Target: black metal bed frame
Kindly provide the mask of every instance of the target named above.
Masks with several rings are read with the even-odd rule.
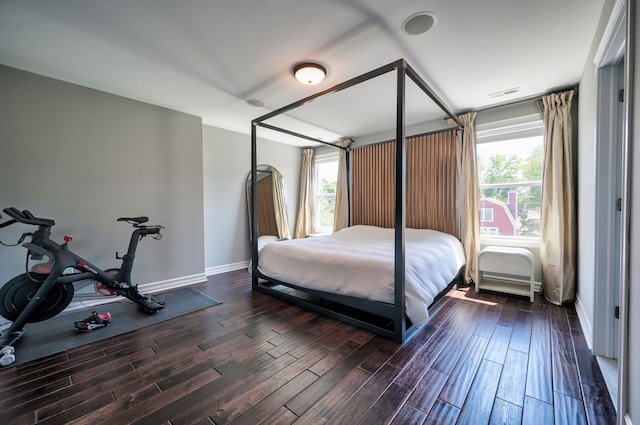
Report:
[[[268,293],[274,296],[402,343],[417,329],[407,318],[405,311],[405,269],[406,183],[405,96],[405,85],[407,76],[445,112],[458,126],[463,127],[463,123],[444,103],[403,58],[396,61],[300,100],[253,120],[251,131],[251,180],[257,182],[257,127],[262,127],[340,149],[346,149],[336,145],[288,130],[263,123],[267,120],[304,105],[320,97],[343,90],[395,70],[397,71],[396,140],[395,225],[394,252],[394,303],[390,304],[354,297],[313,290],[275,280],[258,272],[258,248],[257,225],[257,185],[252,185],[251,237],[252,245],[252,289]],[[350,171],[347,167],[347,179]],[[449,288],[456,282],[455,278]],[[267,282],[260,282],[260,278]]]

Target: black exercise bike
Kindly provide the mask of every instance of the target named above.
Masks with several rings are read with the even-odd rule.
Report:
[[[126,255],[120,257],[116,251],[116,259],[122,260],[121,267],[103,270],[71,251],[68,245],[72,238],[65,235],[63,244],[59,244],[50,239],[51,228],[55,225],[54,220],[36,217],[28,210],[21,211],[13,207],[2,210],[12,219],[0,224],[0,229],[18,222],[39,227],[34,233],[24,233],[15,245],[21,245],[27,249],[26,272],[10,280],[0,288],[0,315],[12,322],[10,328],[0,334],[0,366],[5,366],[15,361],[13,344],[24,334],[24,324],[48,320],[63,311],[72,300],[81,301],[100,297],[123,296],[135,302],[144,313],[154,314],[166,306],[163,299],[140,293],[136,285],[132,284],[131,274],[138,242],[148,234],[158,241],[162,236],[160,232],[163,227],[158,225],[144,225],[148,221],[148,217],[130,217],[118,218],[117,221],[124,221],[134,226]],[[94,293],[76,293],[76,289],[94,285]],[[30,266],[30,261],[41,261],[46,256],[48,261]]]

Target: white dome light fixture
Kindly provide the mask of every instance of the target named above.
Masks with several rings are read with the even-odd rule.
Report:
[[[314,85],[319,83],[325,78],[326,74],[326,68],[319,64],[311,62],[304,62],[294,66],[293,70],[293,74],[297,80],[306,85]]]

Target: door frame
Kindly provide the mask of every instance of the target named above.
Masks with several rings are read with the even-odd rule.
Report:
[[[621,61],[598,69],[598,116],[596,154],[596,185],[595,262],[594,267],[595,297],[592,348],[593,354],[618,359],[619,320],[615,316],[615,307],[619,305],[620,274],[621,212],[616,209],[617,201],[621,196],[623,120],[623,111],[618,100],[618,93],[623,84],[624,75],[623,71],[624,63]]]
[[[629,389],[628,373],[629,369],[629,309],[630,227],[631,165],[630,148],[633,138],[634,124],[633,126],[635,83],[635,28],[636,16],[635,1],[616,0],[600,45],[596,53],[594,61],[599,71],[603,67],[618,62],[624,57],[624,72],[623,83],[626,93],[622,116],[621,155],[621,195],[619,281],[619,330],[618,367],[617,424],[631,423],[628,415],[629,405],[627,398]],[[606,310],[597,296],[602,286],[606,286],[606,282],[596,281],[596,300],[593,313],[597,314],[602,309]],[[598,114],[597,127],[614,124],[611,117],[602,117]],[[598,101],[605,98],[598,80]],[[594,344],[600,341],[600,336],[596,337],[594,331]],[[611,86],[608,91],[610,96]]]
[[[597,70],[597,93],[596,157],[595,161],[596,185],[595,262],[594,267],[595,293],[592,344],[593,354],[613,358],[618,358],[619,320],[615,318],[615,307],[620,305],[620,285],[623,277],[621,271],[621,212],[616,210],[616,200],[621,197],[623,174],[622,154],[625,134],[624,127],[624,111],[618,100],[618,92],[625,84],[624,68],[626,32],[626,1],[618,0],[615,5],[594,59]],[[612,329],[617,329],[617,336],[613,336]]]

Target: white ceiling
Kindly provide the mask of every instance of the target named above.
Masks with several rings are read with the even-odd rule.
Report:
[[[471,110],[568,87],[578,82],[589,52],[604,0],[174,0],[0,0],[0,64],[203,117],[205,124],[249,134],[252,119],[404,57],[439,97],[455,112]],[[269,123],[331,141],[344,136],[358,137],[392,128],[395,117],[395,76],[388,74],[371,82],[321,98]],[[436,120],[446,116],[424,96],[415,94],[408,83],[407,123]],[[305,59],[319,62],[328,69],[327,78],[317,86],[303,86],[291,76],[291,66]],[[406,35],[401,28],[404,19],[422,10],[435,13],[438,23],[427,33],[415,36]],[[519,92],[494,99],[488,95],[518,86]],[[262,100],[264,107],[248,106],[248,99]]]

